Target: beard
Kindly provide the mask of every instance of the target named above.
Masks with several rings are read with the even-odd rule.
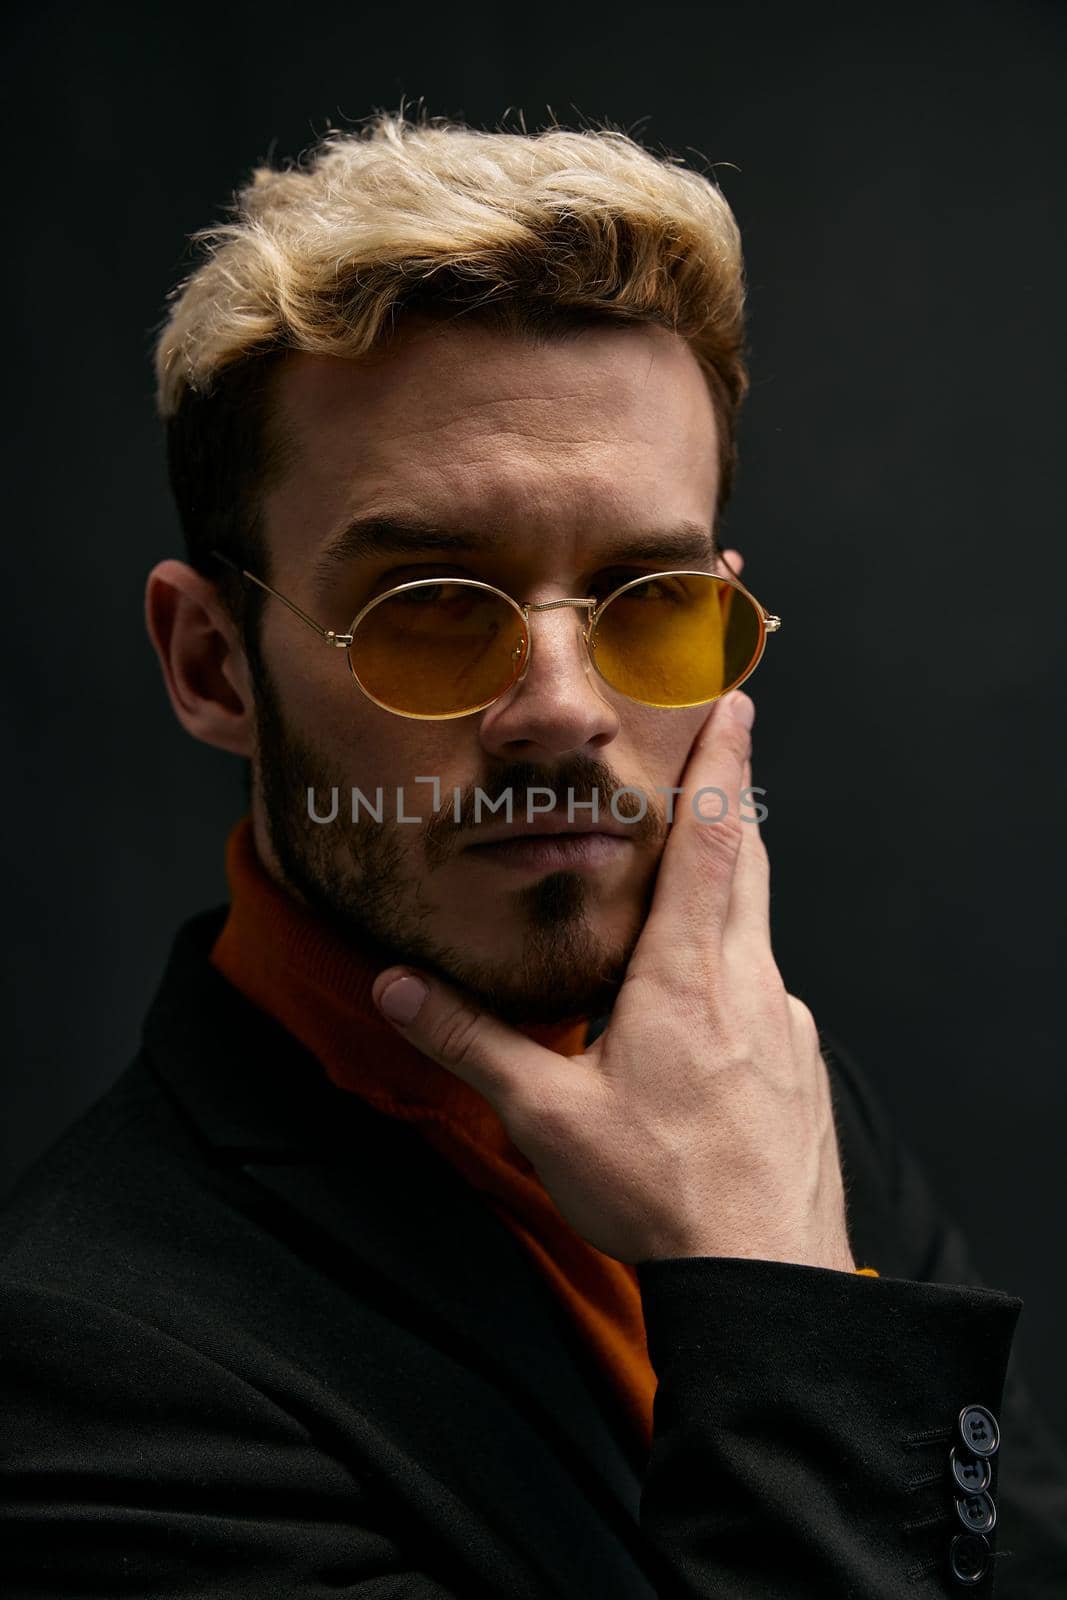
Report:
[[[489,960],[435,936],[422,872],[443,864],[461,850],[475,818],[475,784],[460,793],[458,824],[450,804],[420,828],[360,815],[339,844],[337,831],[311,821],[306,803],[307,788],[329,793],[337,778],[326,755],[288,729],[274,684],[257,650],[253,655],[257,744],[253,778],[270,843],[287,887],[347,943],[380,967],[406,962],[462,988],[475,1003],[514,1026],[537,1026],[605,1016],[614,1003],[650,903],[653,885],[650,881],[630,937],[607,940],[590,921],[590,888],[584,873],[558,870],[509,892],[509,915],[519,946],[507,959]],[[529,763],[501,764],[480,787],[493,800],[510,789],[516,815],[525,815],[526,790],[540,784],[563,796],[572,788],[576,802],[596,792],[604,804],[622,787],[605,764],[581,756],[548,770]],[[666,815],[649,800],[647,814],[629,825],[634,844],[663,842],[667,831]],[[634,815],[635,807],[624,794],[617,803],[618,816]],[[475,904],[468,913],[472,924],[480,915]]]

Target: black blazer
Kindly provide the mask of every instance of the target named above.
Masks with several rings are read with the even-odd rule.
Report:
[[[959,1233],[941,1212],[854,1064],[835,1051],[831,1066],[856,1261],[879,1267],[881,1279],[733,1257],[644,1262],[638,1269],[651,1356],[659,1379],[651,1458],[628,1438],[607,1385],[516,1238],[419,1134],[335,1087],[311,1055],[228,984],[206,958],[225,911],[218,907],[181,929],[134,1062],[14,1188],[0,1232],[0,1357],[3,1513],[0,1590],[10,1600],[115,1596],[386,1600],[720,1597],[724,1600],[909,1600],[970,1592],[1013,1600],[1067,1595],[1067,1471],[1008,1359],[1021,1300],[980,1286]],[[1003,1434],[989,1486],[997,1517],[983,1579],[967,1586],[951,1576],[950,1549],[958,1536],[957,1566],[976,1560],[948,1478],[962,1408],[990,1411]]]

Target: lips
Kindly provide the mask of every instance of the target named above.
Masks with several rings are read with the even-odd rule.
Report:
[[[568,820],[566,812],[553,811],[538,814],[528,820],[524,819],[478,829],[465,848],[476,848],[497,844],[504,844],[531,839],[558,838],[563,841],[600,836],[633,839],[634,828],[611,817],[596,822],[586,819]]]
[[[538,876],[554,872],[597,871],[611,868],[629,859],[632,841],[608,832],[573,829],[563,833],[525,832],[468,847],[464,854],[467,862]]]

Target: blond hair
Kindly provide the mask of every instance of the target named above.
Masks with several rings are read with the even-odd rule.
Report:
[[[619,131],[549,129],[539,134],[486,132],[438,120],[379,115],[357,132],[331,132],[299,162],[283,170],[259,167],[236,199],[233,219],[195,235],[205,257],[173,295],[155,353],[159,412],[167,421],[171,476],[194,562],[208,539],[247,546],[253,533],[255,477],[268,475],[272,466],[266,434],[270,424],[267,376],[273,357],[292,349],[358,358],[385,341],[406,310],[438,315],[473,314],[522,333],[550,336],[591,321],[655,322],[685,338],[708,379],[719,427],[720,511],[734,477],[736,413],[749,385],[744,357],[744,284],[739,230],[724,196],[708,178],[649,152]]]

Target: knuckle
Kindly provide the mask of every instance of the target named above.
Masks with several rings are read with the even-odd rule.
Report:
[[[461,1003],[455,1003],[438,1019],[434,1032],[434,1045],[443,1060],[451,1065],[460,1067],[475,1060],[480,1031],[478,1016],[473,1010]]]
[[[818,1041],[818,1029],[812,1012],[805,1002],[792,994],[788,994],[787,999],[792,1025],[808,1044],[813,1045]]]
[[[677,948],[670,951],[635,955],[623,977],[620,993],[625,992],[643,1014],[661,1016],[665,1027],[679,1029],[685,1038],[703,1034],[713,1024],[715,979],[713,963],[704,955],[701,941],[696,937],[688,938],[683,931]]]
[[[732,868],[739,852],[744,836],[744,825],[738,816],[728,813],[720,819],[696,822],[694,829],[698,844],[706,859],[714,866]]]

